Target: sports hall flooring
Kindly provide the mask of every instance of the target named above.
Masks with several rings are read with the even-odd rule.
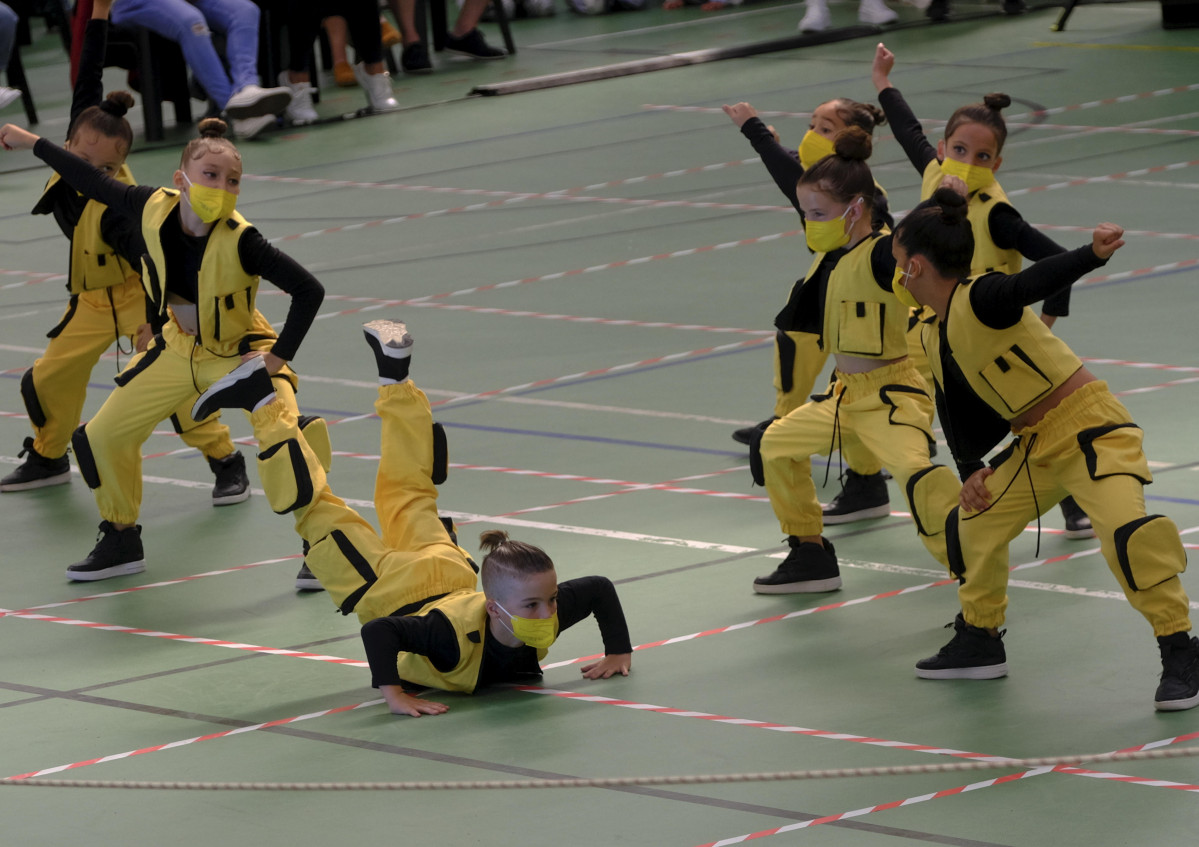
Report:
[[[1064,540],[1057,510],[1013,545],[1007,643],[1010,677],[990,682],[917,680],[911,666],[943,645],[957,606],[953,588],[917,541],[892,483],[892,518],[827,530],[843,562],[844,589],[825,596],[755,596],[749,586],[781,558],[784,538],[730,431],[770,413],[770,322],[809,260],[794,216],[719,105],[749,100],[794,144],[807,126],[801,113],[834,96],[873,98],[868,70],[878,32],[782,52],[510,96],[467,98],[472,86],[791,35],[803,7],[785,2],[704,15],[695,10],[517,22],[515,59],[396,81],[404,112],[271,135],[241,146],[248,175],[238,208],[325,283],[328,298],[297,359],[301,408],[334,424],[334,489],[370,516],[377,440],[373,362],[358,327],[378,315],[407,319],[417,341],[413,372],[449,432],[453,469],[440,498],[470,548],[482,527],[500,527],[549,551],[562,579],[599,572],[617,582],[637,650],[628,679],[582,681],[575,661],[600,649],[592,623],[566,631],[549,654],[542,690],[444,696],[445,717],[393,718],[370,689],[355,621],[336,614],[326,596],[293,591],[300,549],[289,519],[272,514],[260,490],[244,505],[212,509],[208,467],[165,427],[145,445],[144,575],[70,585],[62,572],[92,547],[98,515],[84,482],[0,498],[0,775],[109,781],[292,782],[437,781],[735,773],[902,766],[1195,746],[1199,711],[1161,715],[1151,708],[1160,665],[1149,626],[1125,603],[1093,542]],[[1129,229],[1128,244],[1101,273],[1079,284],[1060,333],[1122,397],[1144,429],[1155,476],[1149,506],[1175,519],[1193,549],[1199,527],[1194,416],[1197,405],[1195,165],[1199,165],[1198,30],[1161,30],[1158,4],[1081,5],[1064,33],[1050,32],[1056,8],[1004,19],[995,6],[960,4],[961,21],[932,27],[912,8],[884,39],[899,57],[893,79],[929,124],[994,89],[1014,97],[1001,181],[1025,216],[1068,247],[1085,243],[1094,223],[1110,219]],[[700,845],[744,841],[821,847],[1193,844],[1199,821],[1199,761],[1184,758],[1047,768],[714,785],[451,792],[270,792],[0,787],[6,845],[282,845],[373,842],[512,845]],[[47,175],[28,155],[3,154],[0,217],[0,463],[10,468],[28,428],[17,386],[64,306],[65,244],[51,221],[27,216]],[[24,54],[50,138],[66,132],[65,61],[52,36]],[[915,203],[920,179],[883,129],[873,163],[897,210]],[[129,159],[142,183],[167,182],[186,131]],[[95,369],[85,416],[100,406],[119,362],[114,354]],[[362,94],[325,87],[324,114],[356,110]],[[264,284],[259,307],[281,322],[288,300]],[[232,413],[227,420],[252,456],[248,422]],[[855,5],[840,4],[834,21],[855,23]]]

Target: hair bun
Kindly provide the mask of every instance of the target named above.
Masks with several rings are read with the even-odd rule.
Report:
[[[948,224],[956,224],[966,219],[968,202],[966,197],[949,188],[941,187],[934,192],[931,199],[939,207],[942,221]]]
[[[480,535],[480,549],[489,553],[494,551],[509,540],[509,536],[507,532],[499,529],[490,529],[483,531]]]
[[[123,117],[134,104],[134,97],[127,91],[119,90],[108,93],[103,101],[99,104],[99,108],[106,113],[118,118]]]
[[[206,118],[200,121],[197,128],[200,138],[223,138],[227,135],[229,127],[225,121],[219,118]]]
[[[1012,102],[1010,97],[1003,93],[989,93],[983,99],[983,103],[989,108],[995,111],[999,111],[1010,106]]]
[[[869,104],[864,104],[866,109],[872,117],[874,122],[875,127],[882,126],[887,124],[887,118],[884,111],[877,105],[871,103]]]
[[[872,144],[871,135],[861,127],[851,126],[837,134],[834,140],[834,152],[838,157],[849,160],[864,161],[870,157],[872,150]]]

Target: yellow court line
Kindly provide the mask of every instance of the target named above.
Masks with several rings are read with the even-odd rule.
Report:
[[[1052,42],[1033,42],[1032,47],[1068,47],[1092,49],[1128,50],[1154,51],[1199,52],[1199,46],[1153,45],[1122,45],[1090,43]]]

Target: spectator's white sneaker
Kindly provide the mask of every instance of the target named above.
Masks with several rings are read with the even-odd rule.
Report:
[[[284,114],[285,121],[293,125],[304,125],[314,123],[320,118],[314,108],[312,96],[315,90],[308,82],[290,83],[288,71],[280,72],[278,79],[280,85],[290,88],[292,95],[292,100],[286,108]]]
[[[369,107],[376,112],[385,112],[397,110],[401,107],[393,96],[389,73],[385,71],[378,74],[368,74],[362,62],[353,66],[354,75],[367,95]]]
[[[875,25],[881,25],[891,23],[898,19],[898,14],[884,4],[883,0],[860,0],[858,20],[863,23]]]
[[[3,86],[0,86],[0,109],[3,109],[21,98],[22,94],[20,90]]]
[[[232,119],[231,124],[235,137],[241,140],[249,140],[255,137],[263,130],[276,124],[277,119],[274,113],[260,116],[242,119]]]
[[[256,118],[265,115],[277,115],[283,113],[292,100],[292,89],[288,86],[266,89],[254,84],[242,88],[233,94],[225,105],[225,112],[232,119]]]
[[[828,10],[826,0],[807,0],[807,10],[798,27],[800,32],[816,32],[823,31],[831,25],[831,16]]]

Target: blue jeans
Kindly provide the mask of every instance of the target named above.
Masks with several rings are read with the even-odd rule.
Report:
[[[15,12],[7,5],[0,1],[0,70],[7,68],[14,43],[19,19]]]
[[[119,25],[141,25],[179,44],[186,62],[215,103],[223,109],[232,94],[244,87],[258,82],[257,58],[260,9],[250,0],[121,0],[112,8],[112,23]],[[210,27],[224,34],[226,38],[226,52],[229,68],[227,73],[212,43]]]

